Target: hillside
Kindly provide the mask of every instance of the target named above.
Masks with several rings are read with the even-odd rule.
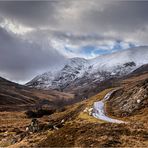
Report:
[[[52,107],[56,107],[57,105],[60,101],[61,99],[61,104],[65,98],[66,101],[73,98],[73,94],[64,93],[56,91],[51,90],[49,91],[32,89],[25,86],[14,83],[9,81],[5,79],[0,77],[0,111],[4,111],[11,110],[13,111],[18,110],[26,110],[33,107],[34,108],[36,107],[34,106],[43,100],[47,100],[51,106]]]
[[[148,69],[148,64],[145,64],[143,65],[132,72],[130,75],[137,75],[143,73],[147,73]]]
[[[13,0],[1,0],[0,3],[0,148],[8,147],[9,148],[90,148],[148,148],[148,1],[132,0]]]
[[[40,142],[39,146],[58,146],[62,140],[64,146],[78,146],[107,147],[135,147],[133,146],[140,147],[144,147],[148,145],[148,141],[147,137],[148,133],[148,125],[147,121],[148,115],[148,110],[147,106],[148,96],[147,84],[148,74],[144,74],[123,80],[119,90],[122,91],[122,96],[118,91],[112,95],[110,99],[106,105],[106,110],[110,117],[121,120],[127,122],[126,124],[119,124],[107,123],[98,119],[93,118],[83,111],[84,109],[92,107],[93,103],[94,102],[102,99],[105,94],[110,91],[110,88],[92,97],[88,100],[83,102],[81,105],[77,105],[82,108],[81,110],[73,120],[68,122],[61,130],[57,131],[53,134],[52,134],[46,139]],[[137,101],[139,98],[140,102],[138,104]],[[136,93],[130,94],[134,91]],[[123,113],[125,110],[127,114]],[[59,138],[63,136],[65,138]],[[131,94],[131,96],[126,95]]]
[[[37,77],[25,86],[14,83],[0,77],[0,100],[1,98],[0,107],[0,146],[21,147],[57,147],[61,146],[68,147],[88,147],[86,146],[95,147],[146,147],[148,144],[148,125],[147,121],[148,115],[148,107],[147,109],[148,101],[148,77],[147,56],[138,63],[138,54],[140,50],[136,49],[135,55],[131,56],[133,50],[125,51],[119,53],[119,59],[126,54],[126,61],[123,60],[123,63],[115,63],[111,66],[107,61],[106,66],[101,64],[102,60],[108,58],[108,55],[102,57],[104,58],[97,59],[98,62],[96,66],[96,59],[90,62],[95,64],[90,66],[87,60],[75,58],[69,60],[69,61],[60,72],[57,73],[54,71],[46,73]],[[35,117],[38,123],[36,131],[31,131],[32,119],[33,121]],[[113,62],[114,55],[118,55],[117,53],[113,53],[110,58]],[[108,71],[99,70],[101,67],[105,69],[108,65]],[[129,61],[127,55],[133,57],[133,61]],[[54,89],[51,89],[50,85],[54,86]],[[96,103],[98,106],[94,107]]]
[[[19,139],[20,135],[15,132],[12,127],[7,129],[7,143],[2,143],[5,144],[11,145],[11,147],[20,147],[24,146],[37,147],[56,147],[61,146],[68,147],[72,146],[81,147],[91,146],[89,147],[145,147],[148,145],[148,141],[147,137],[148,133],[148,125],[147,120],[148,116],[147,99],[147,85],[148,73],[140,74],[119,80],[120,82],[118,87],[110,87],[110,89],[106,89],[84,101],[65,107],[64,111],[59,111],[49,116],[43,116],[42,118],[38,119],[40,124],[40,129],[38,132],[31,134],[26,134],[25,129],[28,124],[29,124],[30,120],[26,118],[24,114],[11,114],[11,119],[16,119],[16,117],[24,122],[23,126],[18,126],[21,131],[21,135],[24,135],[22,139]],[[95,118],[89,115],[89,112],[85,111],[87,108],[90,109],[96,101],[102,100],[105,95],[109,92],[116,89],[118,89],[110,98],[107,102],[105,107],[107,115],[115,119],[121,120],[127,122],[121,124],[109,123],[105,121]],[[124,109],[127,109],[128,114],[122,114]],[[13,145],[11,141],[15,137],[16,141]],[[137,98],[135,98],[131,92],[135,92]],[[140,103],[137,103],[137,99],[141,99]],[[57,126],[57,129],[52,127]],[[123,107],[127,105],[127,108]],[[2,132],[6,132],[5,130]],[[12,133],[9,131],[13,131]]]

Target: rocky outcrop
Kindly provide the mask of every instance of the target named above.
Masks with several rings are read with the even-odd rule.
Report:
[[[148,105],[148,79],[147,79],[142,82],[141,82],[134,87],[130,89],[125,91],[125,89],[124,88],[116,92],[112,98],[108,101],[107,105],[109,109],[108,110],[112,115],[119,116],[127,116],[131,115],[136,114],[140,111],[139,110],[146,108]]]

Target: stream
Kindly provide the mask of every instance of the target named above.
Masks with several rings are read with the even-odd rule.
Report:
[[[112,90],[114,91],[111,91],[105,95],[105,96],[101,101],[95,102],[94,101],[93,107],[93,111],[92,116],[96,118],[101,119],[101,120],[113,123],[126,123],[123,121],[119,120],[108,117],[105,112],[105,108],[104,105],[105,107],[105,102],[109,99],[113,92],[117,91],[116,90]]]

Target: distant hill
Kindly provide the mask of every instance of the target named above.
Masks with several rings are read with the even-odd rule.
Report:
[[[148,71],[148,64],[144,64],[146,65],[143,65],[132,72],[130,75],[135,75],[143,73],[147,73]]]
[[[57,104],[54,102],[57,102],[63,99],[64,100],[70,99],[74,96],[72,94],[64,93],[56,91],[50,90],[47,91],[43,90],[38,90],[29,88],[25,86],[14,83],[5,79],[1,77],[0,78],[0,111],[11,110],[25,110],[32,107],[33,106],[39,102],[40,102],[43,100],[48,100],[50,103],[51,107]]]

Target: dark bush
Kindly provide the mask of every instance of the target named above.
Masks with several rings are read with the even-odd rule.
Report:
[[[67,109],[64,107],[57,109],[57,112],[63,112]]]
[[[45,109],[41,109],[36,112],[37,116],[37,118],[39,118],[45,115],[50,115],[54,113],[56,111],[53,109],[49,109],[51,110]]]
[[[39,118],[45,115],[51,115],[52,114],[57,110],[53,109],[40,109],[36,111],[32,111],[30,110],[25,113],[26,114],[28,118]]]
[[[37,114],[36,116],[36,112],[30,110],[24,113],[26,114],[28,118],[36,118]]]

